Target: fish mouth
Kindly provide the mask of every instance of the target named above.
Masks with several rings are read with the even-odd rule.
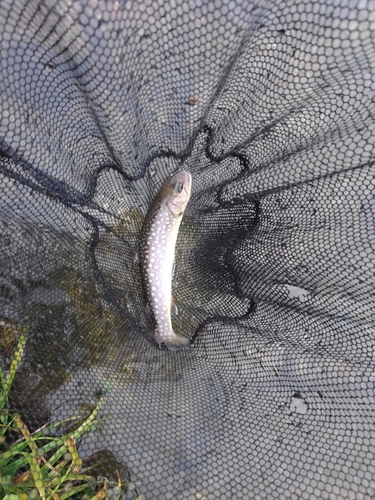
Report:
[[[189,171],[183,171],[182,170],[181,175],[183,178],[183,182],[184,190],[188,196],[190,196],[192,181],[192,177]]]

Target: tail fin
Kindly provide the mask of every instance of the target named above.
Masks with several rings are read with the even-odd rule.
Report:
[[[161,336],[156,331],[155,338],[160,347],[162,343],[170,350],[176,351],[186,349],[190,346],[190,339],[177,335],[173,332],[167,336]]]

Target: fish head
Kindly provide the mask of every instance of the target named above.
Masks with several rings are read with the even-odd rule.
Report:
[[[190,197],[191,191],[191,174],[186,171],[180,171],[173,175],[164,185],[162,189],[162,197],[170,213],[177,218],[182,216]]]

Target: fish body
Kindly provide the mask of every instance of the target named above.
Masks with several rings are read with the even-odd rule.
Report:
[[[189,344],[189,340],[174,333],[171,322],[172,284],[176,242],[179,229],[184,212],[190,197],[191,189],[191,174],[186,171],[181,171],[172,176],[161,188],[155,198],[145,218],[142,230],[140,245],[140,260],[142,279],[147,300],[152,312],[155,323],[155,340],[159,345],[164,344],[170,349],[177,349],[185,347]]]

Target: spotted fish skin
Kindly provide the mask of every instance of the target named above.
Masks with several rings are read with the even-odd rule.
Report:
[[[171,322],[172,280],[176,240],[183,215],[191,194],[191,174],[186,171],[181,171],[172,176],[161,188],[155,198],[145,218],[142,230],[140,245],[140,260],[142,279],[147,300],[152,312],[155,323],[155,340],[159,345],[164,344],[170,349],[179,349],[188,346],[189,340],[174,333]]]

